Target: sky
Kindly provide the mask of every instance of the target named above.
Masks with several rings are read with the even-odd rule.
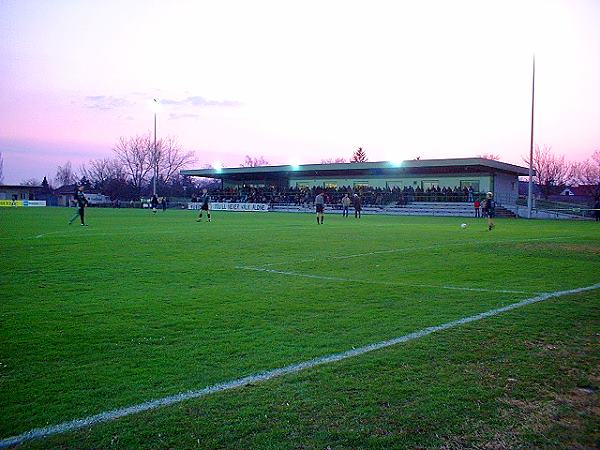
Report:
[[[110,157],[118,138],[153,132],[152,98],[158,98],[157,135],[176,137],[184,150],[196,152],[195,169],[220,161],[224,167],[238,167],[246,155],[264,157],[270,164],[317,163],[326,158],[349,157],[358,146],[364,148],[370,161],[463,157],[497,153],[502,161],[520,164],[529,152],[533,53],[536,60],[535,143],[573,160],[587,159],[600,145],[600,0],[453,0],[377,1],[327,0],[277,1],[31,0],[0,0],[0,148],[4,161],[4,183],[16,183],[31,178],[55,177],[56,167],[70,161],[75,169],[91,159]]]

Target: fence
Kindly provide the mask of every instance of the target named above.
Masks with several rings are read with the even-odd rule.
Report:
[[[562,202],[540,199],[534,199],[533,210],[550,213],[556,215],[557,217],[560,215],[582,217],[583,218],[590,218],[594,217],[597,210],[585,203],[575,204],[571,202]],[[518,198],[516,205],[522,207],[527,205],[527,198]]]

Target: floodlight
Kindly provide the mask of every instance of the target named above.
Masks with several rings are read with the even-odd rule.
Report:
[[[388,160],[389,164],[393,167],[399,167],[401,166],[403,161],[402,160],[399,156],[395,155],[391,155],[389,159]]]
[[[150,100],[147,102],[148,106],[149,109],[155,114],[159,112],[161,108],[161,105],[158,99],[154,98],[155,99]]]

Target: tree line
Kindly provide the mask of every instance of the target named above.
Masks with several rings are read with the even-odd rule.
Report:
[[[533,179],[539,189],[542,196],[547,199],[550,195],[558,195],[566,186],[586,186],[587,194],[594,197],[600,197],[600,150],[596,150],[591,157],[583,161],[570,161],[566,160],[564,155],[557,155],[553,153],[550,146],[535,146],[533,153],[533,162],[532,166],[535,172]],[[523,158],[524,162],[529,166],[529,158]]]
[[[86,189],[96,191],[113,199],[135,200],[151,195],[155,175],[158,195],[173,197],[187,196],[199,192],[201,186],[191,178],[180,175],[180,171],[196,161],[194,151],[184,151],[174,137],[168,137],[157,140],[155,145],[150,133],[131,137],[121,137],[113,148],[113,156],[91,160],[84,164],[76,171],[70,161],[58,166],[52,186],[45,177],[41,185],[49,189],[74,184],[83,185]],[[34,180],[24,180],[23,184],[34,184]]]
[[[75,171],[70,162],[58,166],[54,180],[49,182],[45,177],[41,183],[35,179],[22,180],[23,185],[41,185],[49,191],[54,187],[75,184],[80,184],[115,199],[138,199],[152,192],[153,177],[157,174],[157,188],[160,195],[172,197],[190,196],[199,192],[204,185],[214,183],[214,180],[197,180],[179,174],[180,170],[196,162],[194,151],[184,151],[174,137],[168,137],[157,140],[156,147],[150,133],[127,138],[122,136],[113,148],[113,156],[91,160]],[[570,162],[562,155],[556,155],[550,146],[535,146],[533,157],[534,180],[544,198],[560,193],[566,186],[587,186],[588,195],[600,196],[600,150],[596,150],[591,157],[583,161]],[[253,157],[247,155],[239,167],[253,167],[270,164],[263,156]],[[358,147],[354,152],[349,162],[365,162],[369,159],[362,147]],[[340,157],[323,159],[321,163],[344,163],[347,159]],[[482,154],[477,156],[487,159],[498,160],[500,156],[492,154]],[[0,184],[3,179],[3,159],[0,151]],[[529,158],[523,158],[524,164],[529,165]]]

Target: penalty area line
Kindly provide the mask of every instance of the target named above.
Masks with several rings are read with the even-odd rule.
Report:
[[[478,292],[529,294],[534,293],[530,291],[516,290],[464,287],[448,285],[442,285],[422,284],[390,282],[370,280],[364,280],[339,277],[309,274],[298,272],[269,269],[261,267],[243,266],[236,266],[237,269],[261,272],[291,276],[332,281],[380,285],[391,286],[398,286],[424,288],[432,289],[451,290]]]
[[[296,373],[319,366],[344,360],[420,338],[445,330],[498,315],[521,307],[559,297],[600,289],[600,283],[592,285],[569,290],[546,293],[505,306],[424,329],[388,340],[383,341],[341,352],[315,358],[302,362],[250,375],[210,386],[197,390],[191,390],[173,395],[127,407],[111,410],[87,417],[40,428],[36,428],[16,436],[0,439],[0,448],[5,448],[23,443],[28,441],[65,433],[147,411],[179,403],[188,400],[201,398],[212,394],[232,390],[253,384]]]
[[[460,246],[477,245],[473,241],[454,241],[442,244],[437,244],[426,246],[416,246],[400,248],[379,250],[370,252],[342,255],[336,255],[320,257],[314,257],[293,261],[299,263],[311,262],[320,258],[331,259],[347,259],[384,254],[392,254],[402,252],[407,252],[427,250],[432,250]],[[520,243],[551,240],[566,239],[572,238],[574,236],[556,236],[558,237],[535,238],[530,238],[515,240],[507,240],[487,241],[486,244]],[[277,262],[266,263],[261,266],[266,267],[280,265],[289,265],[289,261],[285,262],[281,261]]]

